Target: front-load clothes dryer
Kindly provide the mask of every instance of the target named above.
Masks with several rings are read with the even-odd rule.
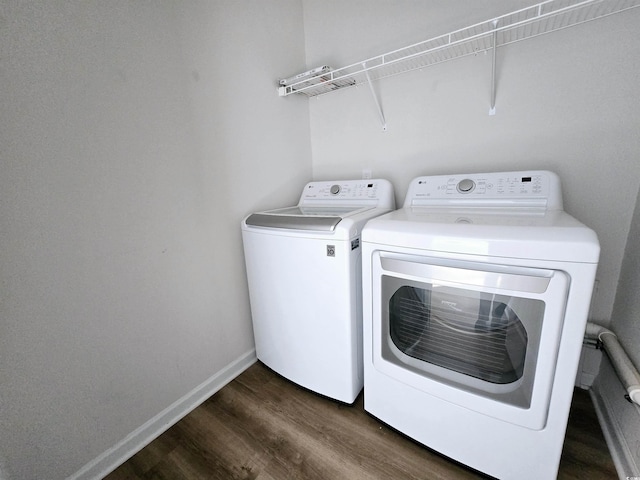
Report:
[[[419,177],[412,181],[402,208],[371,220],[363,229],[364,408],[378,418],[425,445],[472,468],[504,480],[513,479],[543,480],[556,478],[599,256],[599,243],[593,231],[563,211],[560,181],[554,173],[541,171]]]
[[[352,403],[363,388],[361,274],[361,230],[369,219],[388,212],[395,207],[393,187],[387,180],[370,179],[364,180],[311,182],[304,187],[298,205],[249,215],[241,222],[257,358],[270,368],[290,380],[317,393],[347,403]]]

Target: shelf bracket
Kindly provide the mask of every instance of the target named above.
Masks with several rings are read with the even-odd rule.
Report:
[[[375,91],[368,71],[366,66],[366,62],[362,64],[369,88],[375,103],[382,125],[382,130],[385,131],[387,130],[387,125],[386,120],[378,99]]]
[[[490,106],[489,115],[495,115],[496,95],[496,62],[497,40],[497,30],[498,20],[494,20],[493,23],[492,46],[492,60],[491,83],[491,91]]]

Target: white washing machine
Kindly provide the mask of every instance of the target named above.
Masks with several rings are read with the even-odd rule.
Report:
[[[363,232],[363,283],[365,410],[423,444],[474,469],[502,479],[556,479],[599,255],[599,243],[594,232],[563,211],[560,181],[555,174],[545,171],[418,177],[411,182],[403,208],[369,221]]]
[[[351,404],[363,388],[361,276],[361,252],[360,237],[363,226],[370,219],[396,208],[393,187],[387,180],[364,180],[311,182],[305,186],[297,206],[251,214],[242,221],[242,231],[257,358],[270,368],[292,381],[322,395]]]

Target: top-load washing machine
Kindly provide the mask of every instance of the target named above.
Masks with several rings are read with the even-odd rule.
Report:
[[[560,181],[554,173],[543,171],[417,177],[411,182],[403,208],[369,221],[363,232],[363,283],[365,410],[425,445],[472,468],[502,479],[556,479],[599,255],[599,243],[593,231],[563,211]]]
[[[273,370],[292,381],[317,393],[347,403],[352,403],[363,388],[361,276],[361,231],[367,220],[392,210],[395,206],[393,187],[388,181],[379,179],[310,182],[304,188],[297,206],[251,214],[242,221],[242,231],[257,358]]]

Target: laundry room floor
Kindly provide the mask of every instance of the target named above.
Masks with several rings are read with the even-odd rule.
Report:
[[[310,480],[407,479],[475,479],[484,477],[427,449],[378,421],[364,411],[362,393],[352,406],[341,404],[312,393],[289,382],[258,362],[206,401],[108,476],[105,480],[172,479],[246,479],[269,480],[298,479]],[[617,475],[588,393],[576,388],[563,450],[559,479],[614,479]]]

